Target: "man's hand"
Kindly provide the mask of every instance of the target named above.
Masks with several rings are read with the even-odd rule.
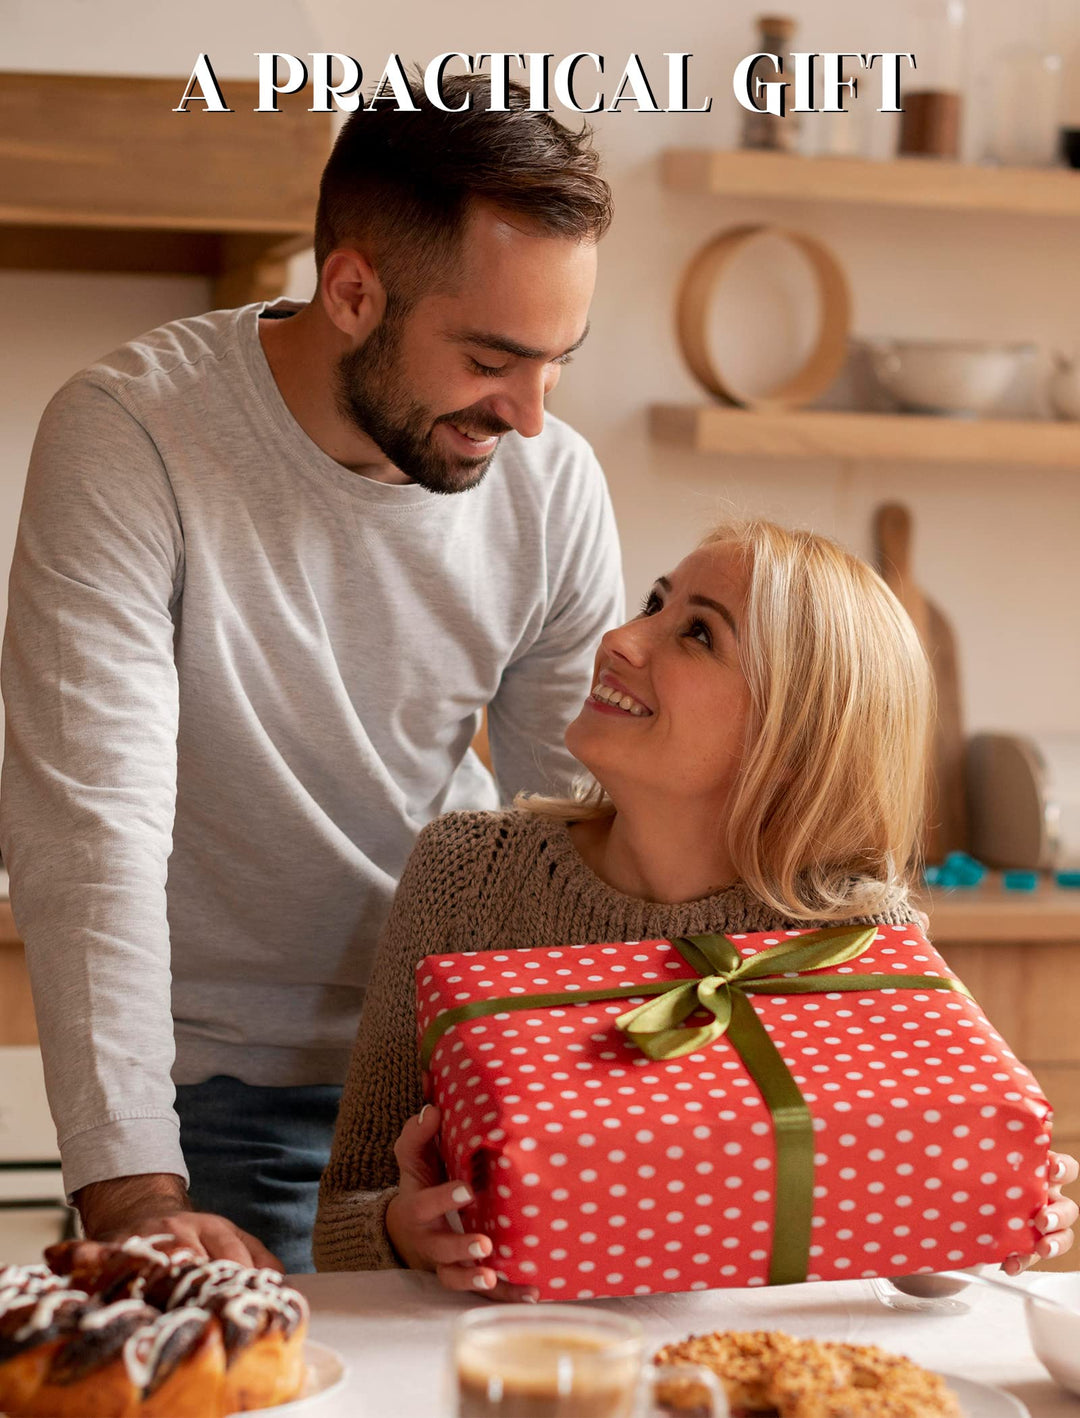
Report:
[[[250,1267],[266,1267],[281,1271],[281,1263],[258,1240],[221,1216],[194,1211],[181,1178],[172,1174],[149,1174],[110,1179],[90,1184],[74,1194],[87,1239],[117,1243],[131,1236],[168,1235],[207,1259],[228,1259]]]

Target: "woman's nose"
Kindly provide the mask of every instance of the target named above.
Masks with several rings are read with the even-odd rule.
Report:
[[[609,631],[602,638],[602,647],[611,654],[618,656],[636,665],[641,665],[647,657],[648,636],[646,623],[639,619],[635,619]]]

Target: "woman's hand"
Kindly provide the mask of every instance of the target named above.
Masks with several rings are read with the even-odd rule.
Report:
[[[1032,1254],[1011,1256],[1001,1266],[1007,1275],[1015,1276],[1040,1259],[1051,1259],[1068,1251],[1074,1243],[1073,1228],[1080,1214],[1077,1204],[1063,1196],[1061,1188],[1074,1182],[1080,1174],[1080,1162],[1068,1155],[1051,1152],[1048,1160],[1050,1188],[1046,1204],[1035,1218],[1034,1225],[1044,1233]]]
[[[396,1253],[409,1268],[435,1271],[443,1285],[450,1290],[480,1292],[493,1299],[535,1301],[539,1296],[534,1288],[514,1286],[499,1280],[493,1267],[483,1263],[492,1255],[492,1242],[484,1235],[462,1233],[458,1213],[474,1199],[471,1188],[461,1181],[447,1181],[436,1144],[442,1115],[435,1105],[425,1105],[420,1114],[407,1120],[394,1149],[400,1172],[399,1189],[386,1211],[386,1228]]]

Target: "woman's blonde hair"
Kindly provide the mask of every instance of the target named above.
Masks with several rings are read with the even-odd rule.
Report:
[[[725,831],[728,852],[741,882],[779,916],[814,921],[877,914],[913,883],[919,863],[934,703],[931,669],[913,623],[873,568],[826,537],[758,520],[723,523],[705,537],[700,546],[731,545],[745,560],[749,584],[738,655],[750,691],[751,709],[744,759],[733,789]],[[586,775],[570,799],[518,798],[518,806],[547,816],[575,819],[608,815],[616,809],[600,785]]]

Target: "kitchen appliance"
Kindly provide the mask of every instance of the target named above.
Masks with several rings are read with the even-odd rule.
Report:
[[[46,1098],[40,1052],[33,1046],[0,1046],[0,1265],[40,1263],[43,1247],[75,1234],[75,1213],[67,1206],[54,1129]]]
[[[1008,734],[983,733],[973,736],[968,747],[967,764],[972,852],[980,860],[994,867],[1060,871],[1080,869],[1080,733]]]

